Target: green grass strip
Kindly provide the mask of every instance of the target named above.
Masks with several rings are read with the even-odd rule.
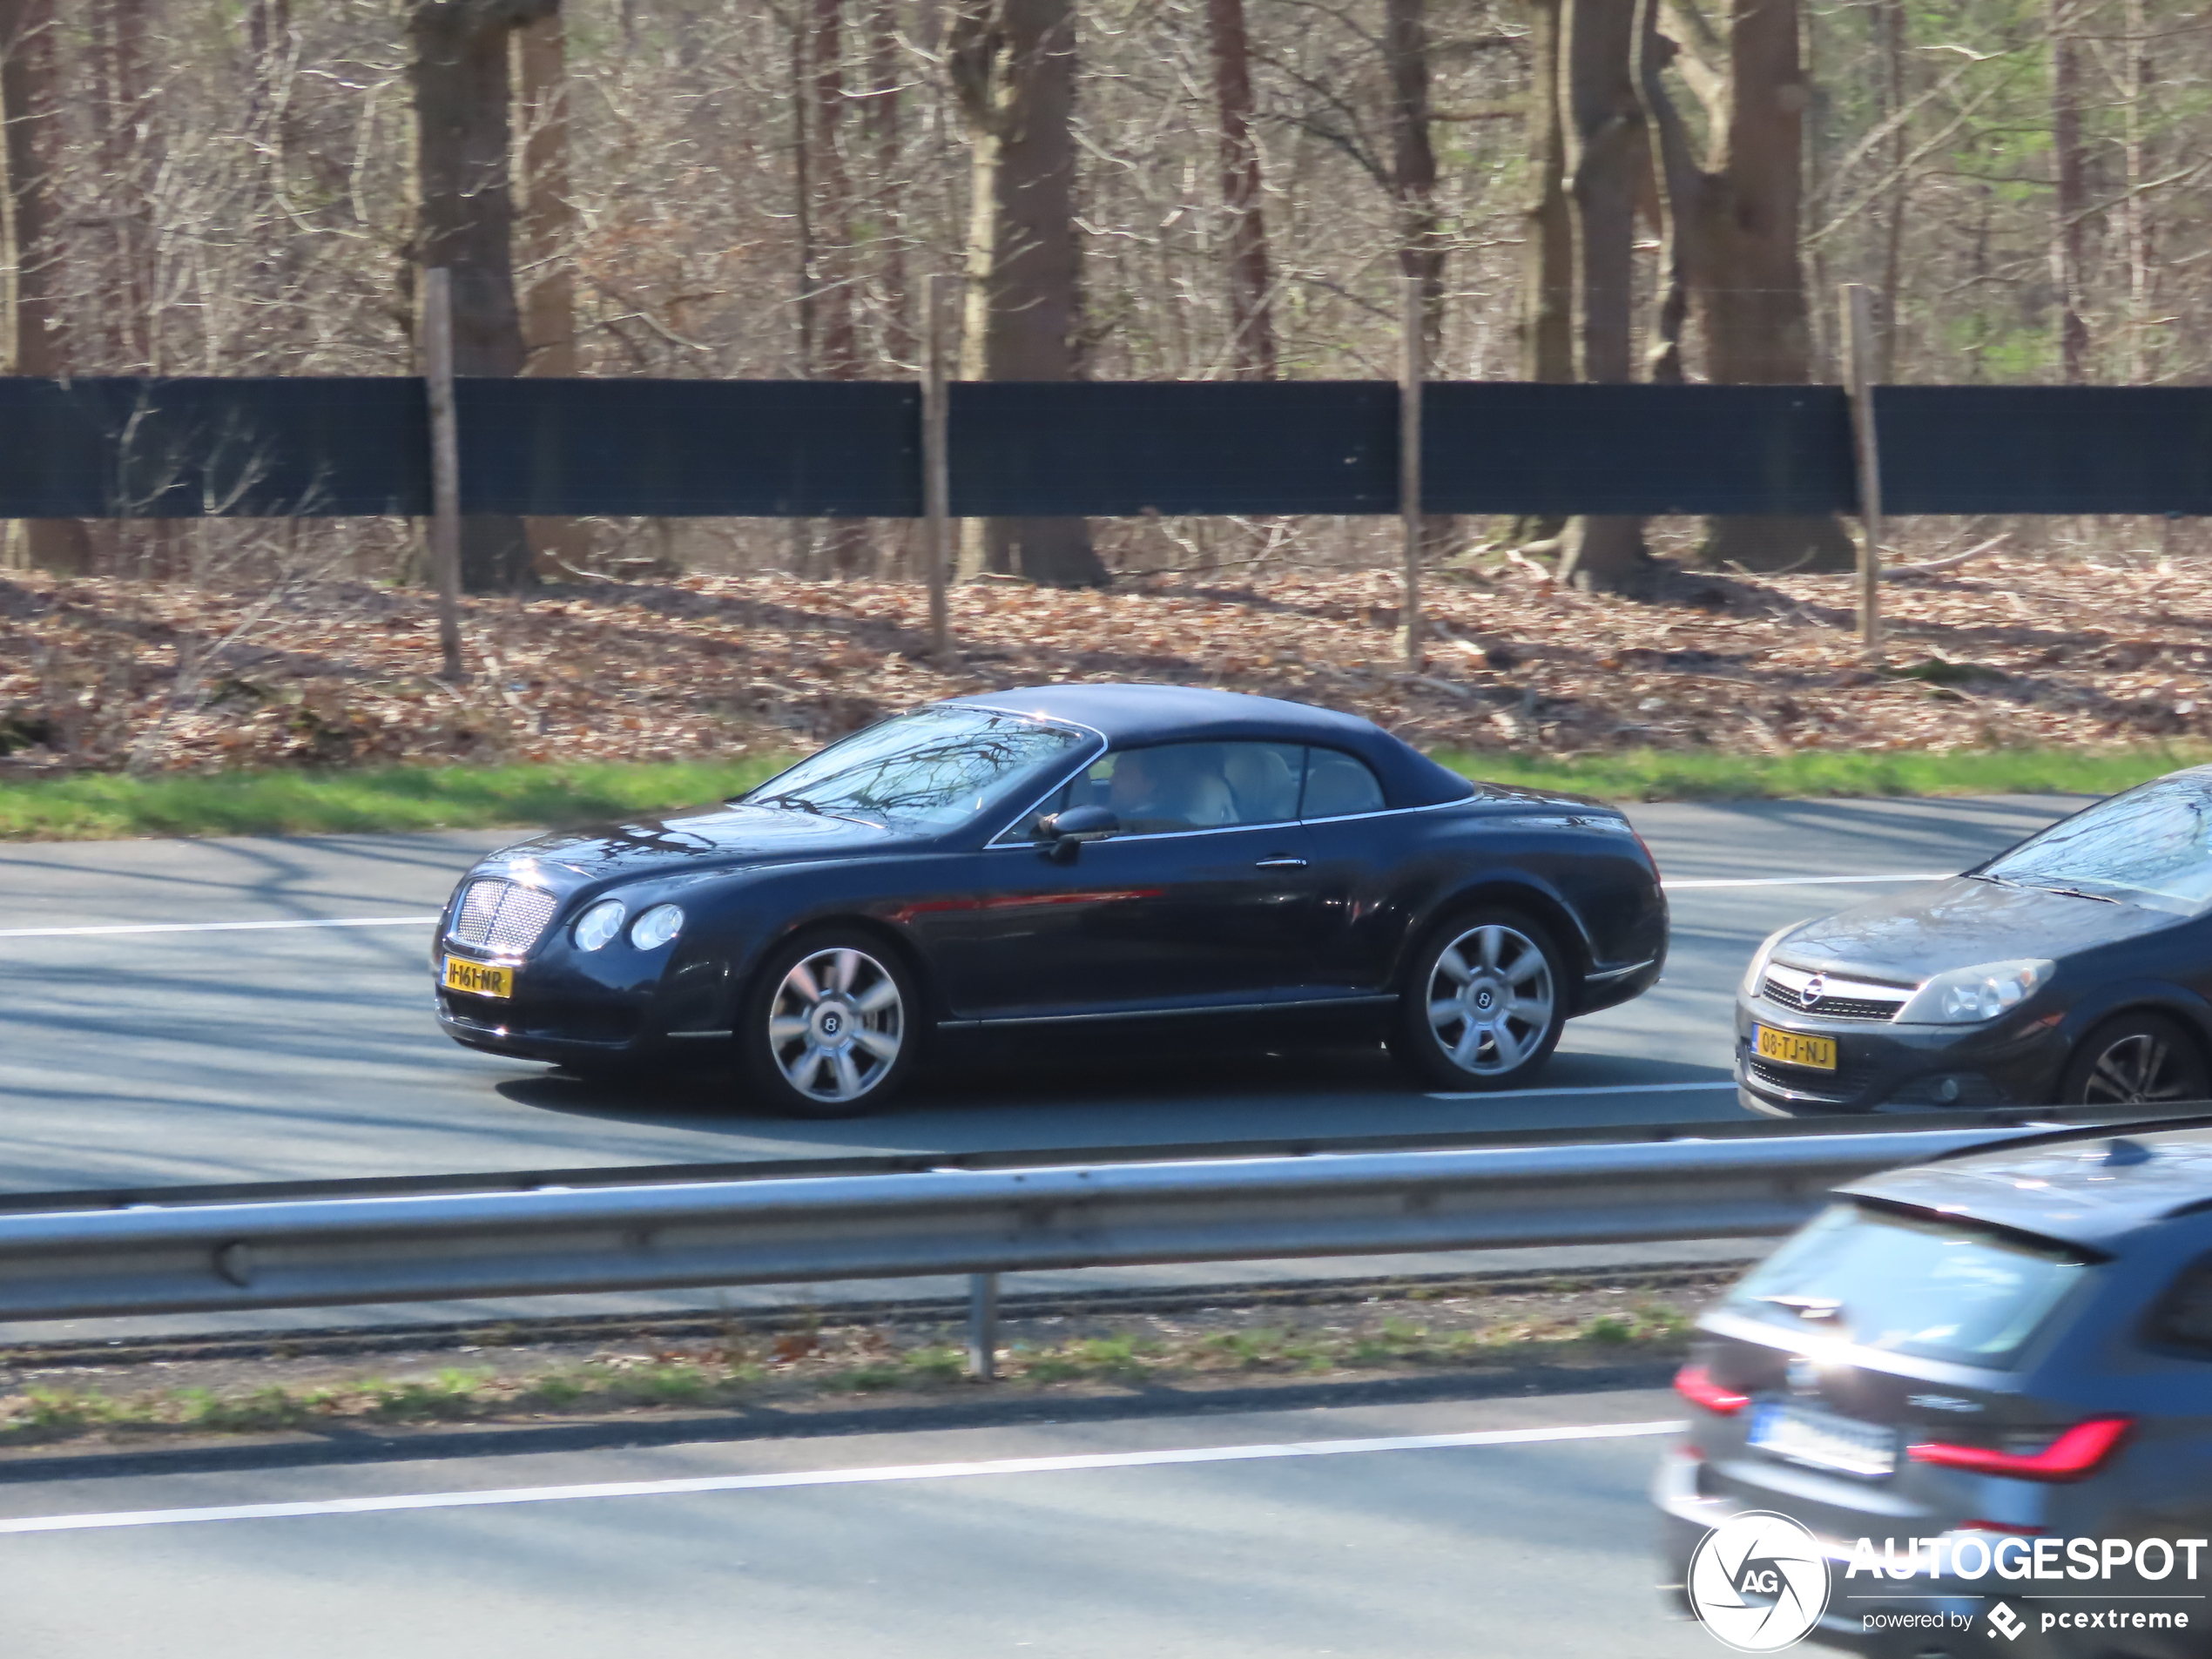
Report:
[[[141,837],[395,832],[444,828],[565,826],[718,799],[752,786],[786,763],[783,757],[746,758],[726,762],[559,764],[483,768],[457,765],[345,771],[269,770],[192,775],[98,773],[0,785],[0,840],[51,840]],[[2203,745],[2151,745],[1952,752],[1813,751],[1764,755],[1698,751],[1629,751],[1552,761],[1511,754],[1442,752],[1437,758],[1470,777],[1622,801],[1721,799],[2110,792],[2212,757]]]
[[[567,826],[718,799],[752,787],[788,762],[784,759],[747,758],[724,762],[523,765],[485,768],[459,765],[323,772],[266,770],[192,775],[97,773],[0,786],[0,839],[26,840],[384,832],[514,826]]]
[[[2212,760],[2212,747],[2161,744],[2093,748],[2047,748],[1947,752],[1804,750],[1770,755],[1705,751],[1635,750],[1551,760],[1518,755],[1440,752],[1435,758],[1468,776],[1528,788],[1560,790],[1618,801],[1829,797],[1886,797],[2046,793],[2105,795],[2177,769]]]

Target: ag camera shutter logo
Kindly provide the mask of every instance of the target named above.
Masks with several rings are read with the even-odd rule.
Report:
[[[1709,1532],[1691,1559],[1686,1588],[1690,1605],[1709,1631],[1727,1647],[1746,1653],[1774,1653],[1799,1642],[1816,1627],[1827,1606],[1831,1588],[1828,1561],[1815,1535],[1797,1521],[1773,1512],[1745,1510]]]

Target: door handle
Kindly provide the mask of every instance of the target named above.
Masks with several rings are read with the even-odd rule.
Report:
[[[1291,856],[1278,856],[1258,860],[1254,867],[1260,869],[1290,869],[1307,867],[1308,860],[1302,857]]]

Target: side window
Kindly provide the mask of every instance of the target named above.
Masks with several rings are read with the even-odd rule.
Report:
[[[2184,1270],[2152,1315],[2150,1327],[2151,1339],[2162,1346],[2188,1350],[2195,1358],[2212,1359],[2212,1256],[2202,1258]]]
[[[1373,772],[1364,762],[1342,752],[1317,748],[1310,750],[1300,817],[1308,820],[1383,811],[1386,806],[1383,792]]]
[[[1307,752],[1298,745],[1231,742],[1166,745],[1106,753],[1004,840],[1028,840],[1038,838],[1037,819],[1050,813],[1088,804],[1114,811],[1126,836],[1296,821]]]

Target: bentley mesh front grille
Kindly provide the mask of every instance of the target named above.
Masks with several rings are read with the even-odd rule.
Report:
[[[464,894],[448,936],[450,940],[500,956],[522,956],[536,941],[558,905],[556,896],[539,889],[494,878],[473,881]]]

